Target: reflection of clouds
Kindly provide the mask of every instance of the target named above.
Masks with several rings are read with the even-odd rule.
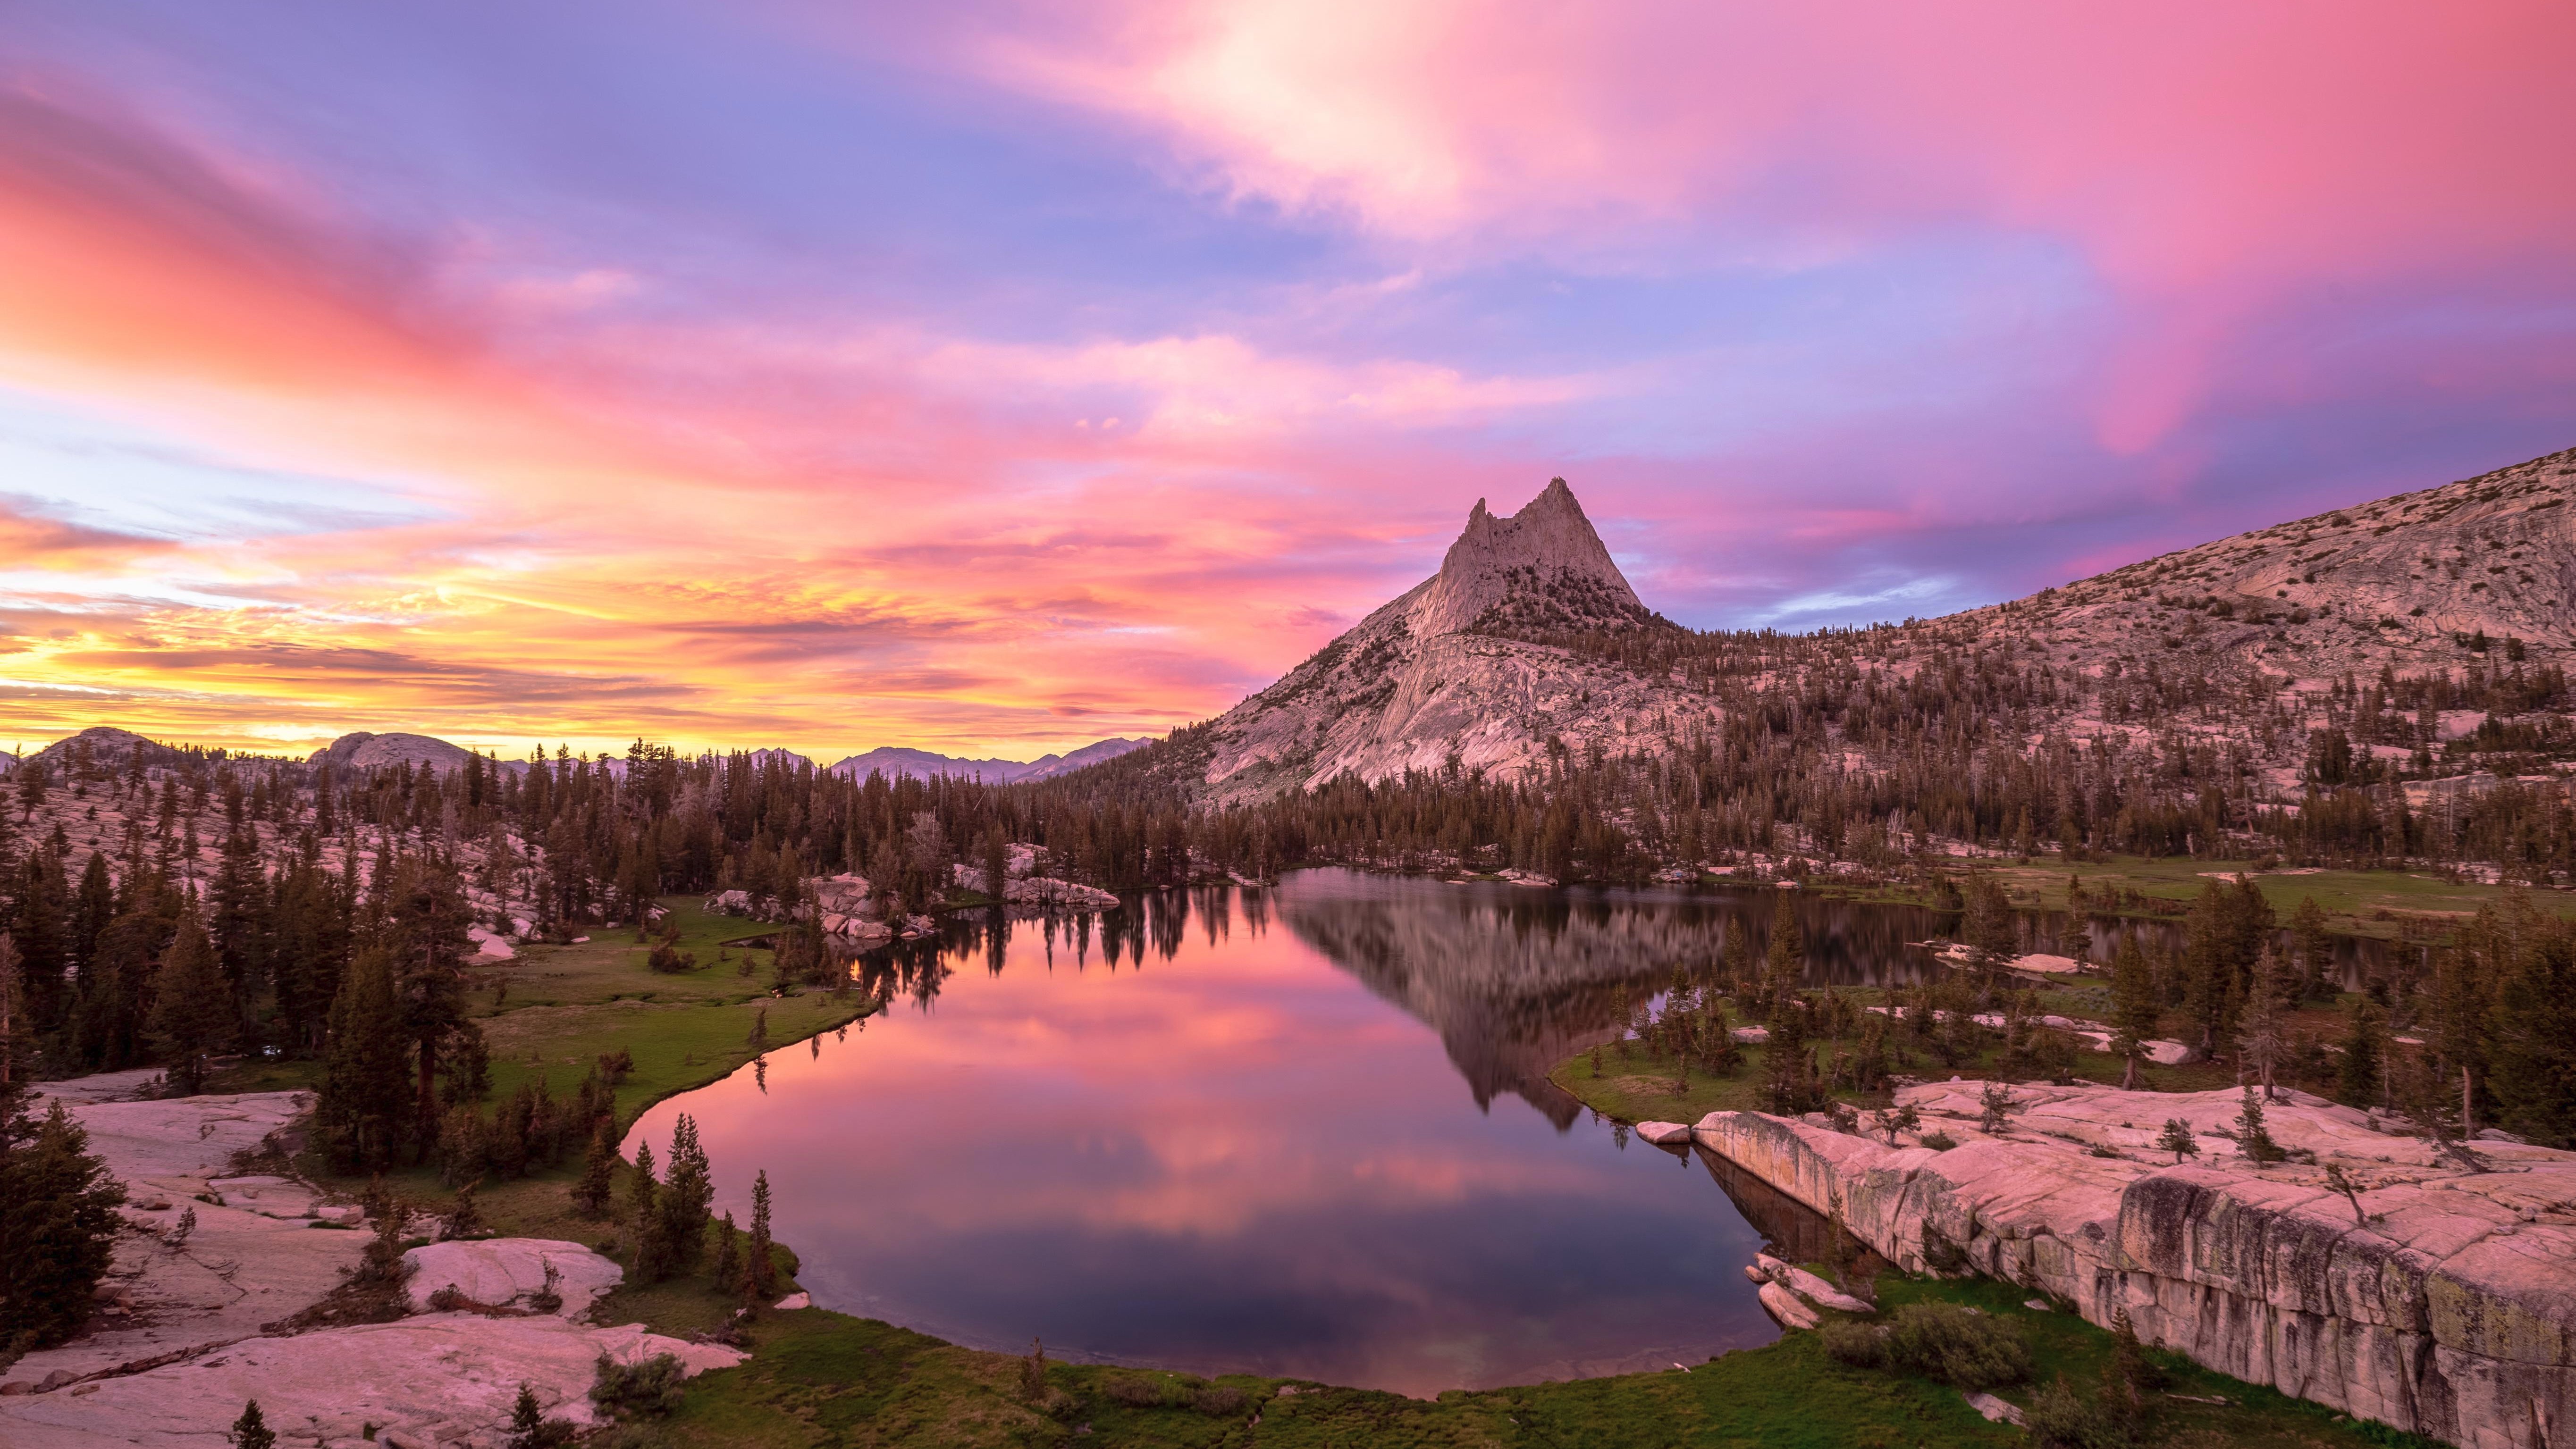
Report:
[[[766,1166],[779,1197],[779,1234],[798,1248],[824,1301],[982,1346],[1017,1347],[1039,1332],[1054,1352],[1213,1370],[1247,1368],[1420,1391],[1649,1365],[1648,1347],[1708,1352],[1771,1335],[1737,1272],[1751,1246],[1716,1192],[1592,1131],[1566,1135],[1516,1106],[1480,1112],[1423,1026],[1356,983],[1291,932],[1192,924],[1140,902],[1149,944],[1141,968],[1072,970],[1062,942],[1050,974],[1040,931],[1015,928],[999,976],[984,971],[988,941],[958,939],[934,1011],[898,1011],[841,1041],[773,1055],[764,1097],[743,1076],[652,1109],[636,1131],[665,1141],[678,1110],[696,1115],[715,1165],[719,1205],[743,1214],[750,1170]]]

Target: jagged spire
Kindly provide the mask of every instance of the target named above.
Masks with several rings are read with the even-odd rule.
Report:
[[[1495,516],[1481,497],[1468,517],[1466,527],[1445,555],[1441,571],[1419,597],[1408,619],[1417,638],[1464,630],[1514,595],[1559,593],[1580,597],[1615,614],[1644,615],[1643,606],[1600,540],[1567,482],[1555,477],[1531,503],[1512,516]]]

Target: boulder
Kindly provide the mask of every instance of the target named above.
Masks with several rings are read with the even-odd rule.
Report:
[[[811,1306],[811,1295],[801,1291],[786,1296],[777,1301],[773,1306],[776,1310],[791,1311],[804,1309]]]
[[[1634,1134],[1642,1140],[1658,1146],[1673,1145],[1688,1146],[1692,1139],[1692,1128],[1684,1124],[1656,1121],[1638,1123],[1633,1129]]]
[[[429,1310],[433,1294],[451,1286],[473,1303],[489,1307],[531,1307],[529,1300],[547,1290],[552,1269],[554,1291],[562,1301],[551,1313],[578,1320],[595,1300],[622,1282],[622,1267],[581,1244],[557,1240],[500,1238],[434,1243],[405,1252],[406,1296],[416,1312]]]
[[[1754,1268],[1762,1280],[1780,1284],[1821,1307],[1857,1314],[1875,1313],[1874,1306],[1839,1290],[1823,1278],[1764,1253],[1758,1256]]]
[[[1813,1329],[1821,1321],[1819,1313],[1786,1288],[1775,1282],[1765,1282],[1759,1288],[1757,1298],[1774,1319],[1790,1330]]]
[[[2007,1423],[2018,1427],[2025,1424],[2026,1416],[2023,1410],[1991,1393],[1983,1391],[1963,1391],[1963,1396],[1970,1407],[1990,1422]]]

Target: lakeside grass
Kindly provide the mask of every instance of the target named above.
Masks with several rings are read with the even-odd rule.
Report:
[[[634,941],[632,931],[596,933],[586,944],[522,946],[517,960],[470,967],[469,1013],[486,1035],[493,1103],[542,1078],[558,1100],[568,1095],[602,1054],[625,1050],[635,1065],[614,1092],[620,1131],[664,1098],[718,1081],[760,1055],[857,1022],[875,1004],[855,989],[838,994],[809,988],[773,997],[773,957],[767,950],[723,945],[758,929],[739,919],[708,914],[697,897],[674,896],[660,902],[671,913],[655,936],[678,927],[678,948],[698,956],[697,970],[657,974],[646,965],[651,946]],[[564,1164],[510,1180],[486,1179],[477,1191],[477,1207],[496,1235],[579,1241],[632,1268],[633,1245],[615,1218],[588,1218],[576,1210],[570,1193],[580,1174],[586,1139],[572,1143]],[[658,1284],[629,1282],[601,1301],[594,1318],[603,1323],[641,1322],[658,1332],[680,1335],[720,1327],[736,1304],[702,1272]],[[213,1093],[309,1089],[320,1082],[321,1063],[303,1060],[235,1064],[207,1085]],[[455,1200],[433,1165],[404,1165],[382,1175],[382,1184],[414,1212],[445,1215]],[[293,1166],[316,1184],[356,1199],[373,1178],[333,1173],[318,1152],[306,1151]],[[633,1175],[630,1163],[619,1161],[613,1214],[622,1211]],[[763,1164],[718,1162],[715,1170],[727,1181],[746,1179]],[[780,1244],[781,1294],[793,1291],[794,1252]],[[766,1047],[752,1043],[754,1023],[762,1023]]]
[[[1678,1058],[1631,1040],[1624,1053],[1614,1044],[1574,1055],[1552,1067],[1547,1079],[1593,1111],[1622,1124],[1650,1121],[1694,1122],[1711,1110],[1768,1110],[1763,1098],[1765,1045],[1741,1045],[1737,1064],[1728,1072],[1715,1075],[1694,1061],[1683,1093],[1671,1090],[1682,1069]],[[1949,1065],[1926,1051],[1907,1052],[1902,1035],[1890,1035],[1892,1070],[1921,1080],[1992,1079],[2003,1055],[2001,1045],[1991,1043]],[[2031,991],[2039,1014],[2100,1021],[2110,1008],[2106,984],[2051,983]],[[2233,1067],[2207,1062],[2172,1066],[2141,1065],[2140,1081],[2147,1090],[2194,1092],[2231,1087],[2237,1082]],[[2289,1016],[2290,1035],[2331,1038],[2341,1032],[2351,993],[2332,1006],[2305,1007]],[[2072,1076],[2117,1086],[2126,1068],[2117,1055],[2078,1046]],[[1890,1092],[1862,1093],[1845,1088],[1830,1095],[1865,1112],[1889,1104]],[[1861,1007],[1886,1004],[1892,993],[1875,988],[1814,988],[1847,997]],[[1822,1059],[1857,1045],[1855,1038],[1820,1038],[1810,1042]],[[1730,1018],[1740,1023],[1749,1019],[1730,997],[1725,1002]]]
[[[2067,910],[2069,877],[2082,880],[2088,914],[2172,920],[2176,913],[2114,909],[2106,903],[2126,889],[2150,900],[2187,906],[2212,878],[2231,885],[2237,872],[2248,872],[2283,924],[2303,898],[2315,898],[2333,934],[2395,940],[2410,927],[2439,934],[2519,888],[2447,882],[2426,871],[2260,869],[2258,860],[2117,856],[2102,862],[2069,863],[2037,855],[2026,863],[2010,857],[1949,861],[1947,865],[1991,871],[2021,909]],[[1837,886],[1830,877],[1810,881],[1809,889],[1832,899],[1888,904],[1928,904],[1926,892],[1901,886]],[[2537,888],[2529,892],[2540,911],[2576,918],[2576,893]]]
[[[1431,1399],[1245,1375],[1207,1379],[1146,1369],[1056,1364],[1046,1372],[1047,1400],[1035,1403],[1022,1390],[1020,1357],[963,1349],[899,1327],[816,1310],[771,1315],[753,1330],[754,1356],[740,1367],[695,1379],[683,1408],[659,1427],[659,1441],[675,1446],[1032,1446],[1088,1442],[1165,1449],[1263,1445],[1276,1449],[1520,1449],[1906,1449],[2006,1449],[2030,1442],[2020,1430],[1983,1420],[1956,1389],[1921,1377],[1850,1367],[1828,1357],[1815,1333],[1794,1332],[1763,1348],[1733,1351],[1687,1369],[1443,1394]],[[2431,1441],[2370,1425],[2156,1352],[2171,1382],[2153,1402],[2139,1444],[2174,1449],[2225,1445],[2264,1449],[2430,1449]],[[2016,1405],[2059,1377],[2090,1392],[2113,1354],[2113,1338],[2069,1312],[2028,1309],[2028,1290],[1993,1282],[1886,1277],[1875,1288],[1885,1311],[1913,1302],[1957,1302],[2019,1327],[2037,1369],[2028,1383],[1998,1391]]]

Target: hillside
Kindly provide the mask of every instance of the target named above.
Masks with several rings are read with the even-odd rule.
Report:
[[[2521,641],[2527,660],[2561,660],[2576,640],[2576,448],[2469,479],[2285,523],[2137,563],[2020,600],[1955,616],[1960,622],[2012,631],[2093,669],[2181,648],[2238,658],[2302,678],[2461,664],[2463,637]]]
[[[1233,804],[1350,773],[1372,781],[1455,762],[1503,777],[1525,776],[1559,740],[1571,752],[1656,752],[1723,725],[1727,679],[1759,697],[1842,670],[1907,681],[1944,651],[2009,651],[2020,664],[2052,664],[2051,700],[2024,712],[2025,731],[2099,732],[2142,721],[2141,693],[2225,695],[2244,708],[2199,720],[2277,765],[2298,758],[2328,713],[2320,699],[2343,677],[2450,675],[2492,681],[2563,661],[2576,640],[2576,453],[2573,449],[2463,481],[2276,526],[2137,563],[2027,598],[1936,619],[1797,639],[1683,630],[1646,611],[1561,479],[1518,515],[1497,519],[1480,501],[1437,575],[1372,614],[1273,685],[1216,719],[1208,734],[1207,798]],[[2258,729],[2259,703],[2277,704],[2273,730]]]

